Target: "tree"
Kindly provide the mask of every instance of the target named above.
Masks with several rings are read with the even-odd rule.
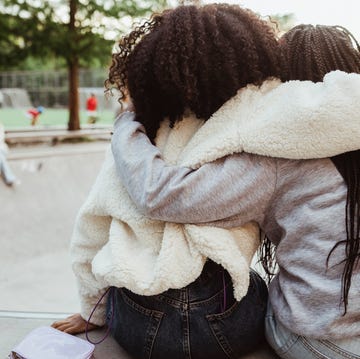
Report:
[[[69,130],[80,129],[78,85],[78,72],[80,67],[88,67],[96,61],[102,63],[108,63],[111,56],[111,52],[114,42],[114,37],[118,38],[124,29],[122,19],[138,18],[165,7],[167,0],[69,0],[65,2],[61,0],[3,0],[0,6],[0,55],[1,59],[0,68],[6,66],[10,67],[20,63],[30,56],[35,58],[58,57],[65,59],[69,75],[69,121],[68,126]]]

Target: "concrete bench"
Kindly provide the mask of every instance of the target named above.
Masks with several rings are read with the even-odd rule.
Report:
[[[0,337],[0,358],[5,359],[6,357],[17,344],[32,330],[38,327],[51,325],[53,321],[58,320],[58,316],[54,315],[54,318],[41,318],[41,314],[42,313],[32,313],[31,317],[26,318],[16,317],[2,317],[0,312],[0,330],[2,334]],[[105,341],[98,345],[96,347],[93,359],[133,359],[109,336]],[[89,332],[89,335],[93,341],[97,341],[101,339],[104,334],[103,330]],[[79,336],[84,338],[84,335]],[[40,318],[36,318],[38,315]]]
[[[109,140],[111,137],[111,130],[108,128],[89,128],[85,129],[71,131],[58,129],[54,130],[45,130],[45,129],[38,131],[37,130],[31,131],[7,131],[5,134],[5,140],[9,145],[23,143],[50,142],[55,143],[61,140],[67,139],[82,138],[102,139]]]
[[[58,319],[59,315],[54,315],[52,319],[49,313],[46,318],[41,318],[41,313],[28,313],[28,316],[25,312],[23,319],[21,316],[12,317],[10,312],[7,316],[0,312],[0,330],[2,334],[0,337],[0,358],[5,359],[12,349],[19,342],[32,330],[41,326],[48,326],[54,321]],[[105,341],[97,345],[92,359],[133,359],[109,336]],[[270,348],[265,345],[255,352],[245,356],[241,359],[277,359],[278,357],[274,354]],[[95,342],[100,340],[104,335],[105,329],[102,330],[92,331],[89,334],[90,339]],[[85,335],[83,334],[79,336],[85,339]]]
[[[6,127],[5,132],[6,133],[30,132],[36,132],[38,133],[44,131],[57,131],[59,130],[64,131],[68,131],[67,127],[63,125],[42,125],[40,124],[35,127],[31,126],[11,127]],[[107,130],[111,131],[113,129],[113,125],[107,124],[102,124],[98,123],[100,124],[81,124],[81,129],[84,130],[90,130],[88,129],[97,130]]]

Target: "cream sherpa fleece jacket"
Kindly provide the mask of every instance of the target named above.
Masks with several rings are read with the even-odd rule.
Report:
[[[74,271],[77,277],[81,302],[81,313],[83,318],[87,318],[104,289],[110,286],[125,287],[138,294],[147,295],[158,294],[170,288],[181,288],[192,282],[200,275],[206,258],[210,258],[228,270],[233,280],[235,296],[239,300],[246,294],[249,282],[249,265],[259,243],[259,234],[257,224],[251,223],[242,228],[231,230],[209,227],[162,222],[148,219],[138,211],[117,176],[112,154],[109,149],[105,162],[91,191],[77,218],[72,241],[71,250]],[[156,142],[168,163],[177,164],[177,157],[203,122],[189,115],[180,122],[172,129],[168,126],[168,121],[164,121],[159,131]],[[104,316],[105,305],[101,304],[95,314],[91,322],[99,325],[104,324]],[[195,165],[200,164],[195,147],[186,158]]]
[[[113,157],[109,149],[104,165],[90,193],[77,218],[71,248],[74,271],[77,277],[83,318],[87,318],[101,294],[110,286],[125,287],[137,294],[154,295],[171,288],[182,288],[200,276],[206,257],[220,264],[230,273],[233,281],[235,298],[239,300],[246,294],[249,281],[249,265],[259,243],[259,231],[256,223],[250,223],[244,227],[230,230],[212,227],[162,222],[148,219],[139,212],[116,175]],[[310,145],[303,137],[302,129],[310,124],[327,121],[326,110],[319,108],[319,113],[308,112],[305,103],[301,115],[296,107],[296,114],[286,105],[286,95],[291,92],[291,86],[303,86],[303,82],[279,85],[279,80],[269,80],[260,87],[250,86],[240,91],[204,124],[191,116],[186,117],[171,130],[165,120],[158,133],[156,143],[168,163],[197,168],[202,164],[236,152],[244,151],[289,158],[309,158],[330,156],[328,146],[322,147],[323,135],[319,133],[314,134],[320,141],[317,146]],[[104,323],[105,304],[101,304],[91,322],[100,325]],[[277,116],[272,117],[272,108],[284,107],[283,122],[278,122]],[[327,81],[330,88],[342,80],[335,72]],[[349,150],[349,141],[343,146],[344,137],[339,142],[337,153]],[[312,96],[307,101],[316,101],[316,85],[310,83]],[[323,127],[327,137],[337,131],[329,125]]]

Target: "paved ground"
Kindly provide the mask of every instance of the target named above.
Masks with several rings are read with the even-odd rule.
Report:
[[[42,145],[11,148],[10,165],[21,181],[20,185],[13,188],[6,187],[0,180],[0,196],[1,200],[0,211],[0,261],[1,265],[0,280],[0,359],[4,359],[10,351],[30,330],[43,325],[49,325],[56,319],[78,311],[79,308],[74,277],[71,271],[68,253],[69,242],[75,218],[79,208],[85,199],[96,177],[104,158],[105,151],[109,144],[106,140],[101,142],[54,146]],[[94,359],[131,359],[111,338],[109,338],[96,348]],[[258,352],[243,359],[273,359],[274,357],[267,348],[260,348]],[[102,336],[102,332],[91,334],[98,338]]]
[[[0,258],[2,269],[0,273],[0,310],[25,311],[64,312],[70,313],[78,310],[77,297],[73,275],[71,271],[68,253],[68,248],[74,222],[78,210],[85,199],[102,163],[108,142],[98,142],[72,145],[12,147],[9,162],[22,184],[10,189],[0,180],[0,218],[1,226],[0,243],[1,247]]]

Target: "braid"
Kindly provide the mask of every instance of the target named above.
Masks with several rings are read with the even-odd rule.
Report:
[[[345,28],[338,26],[324,26],[300,25],[291,30],[280,39],[280,47],[285,69],[281,76],[284,81],[296,79],[318,82],[322,80],[326,73],[335,70],[339,70],[350,73],[360,73],[360,46],[351,33]],[[360,170],[360,150],[339,155],[331,158],[334,164],[343,177],[347,187],[347,194],[345,220],[346,224],[346,239],[338,242],[329,253],[327,259],[327,267],[331,254],[340,246],[345,246],[345,258],[343,262],[344,266],[342,277],[342,300],[346,314],[348,303],[348,296],[350,289],[353,270],[359,265],[360,257]],[[351,42],[356,44],[356,50]],[[302,50],[304,53],[299,56]],[[294,58],[294,54],[299,57]]]
[[[261,263],[263,269],[265,273],[268,284],[271,282],[272,278],[277,274],[278,268],[276,258],[276,247],[268,237],[262,232],[262,237],[261,244],[257,251],[257,255],[259,259],[258,262]]]
[[[325,74],[331,71],[338,70],[346,72],[360,72],[360,47],[358,43],[351,33],[343,27],[337,26],[327,26],[319,25],[315,26],[309,25],[298,25],[283,36],[280,40],[280,48],[282,53],[283,65],[283,69],[281,77],[283,81],[292,80],[310,80],[315,82],[322,81]],[[358,49],[354,48],[351,41],[354,41]]]
[[[348,303],[348,295],[351,285],[351,280],[353,269],[359,265],[360,255],[360,172],[360,150],[357,150],[339,155],[332,158],[333,162],[345,180],[348,190],[347,190],[346,213],[346,226],[347,240],[340,241],[333,247],[328,256],[327,261],[328,262],[331,255],[339,245],[345,245],[345,253],[346,257],[342,279],[342,296],[345,307],[345,314]]]
[[[327,56],[323,56],[323,46],[325,41],[326,41],[324,37],[322,32],[318,32],[314,33],[314,44],[313,48],[314,54],[314,59],[313,64],[314,70],[314,74],[324,74],[328,72],[327,68],[330,68],[331,64],[329,59]],[[314,77],[309,77],[312,78]]]

